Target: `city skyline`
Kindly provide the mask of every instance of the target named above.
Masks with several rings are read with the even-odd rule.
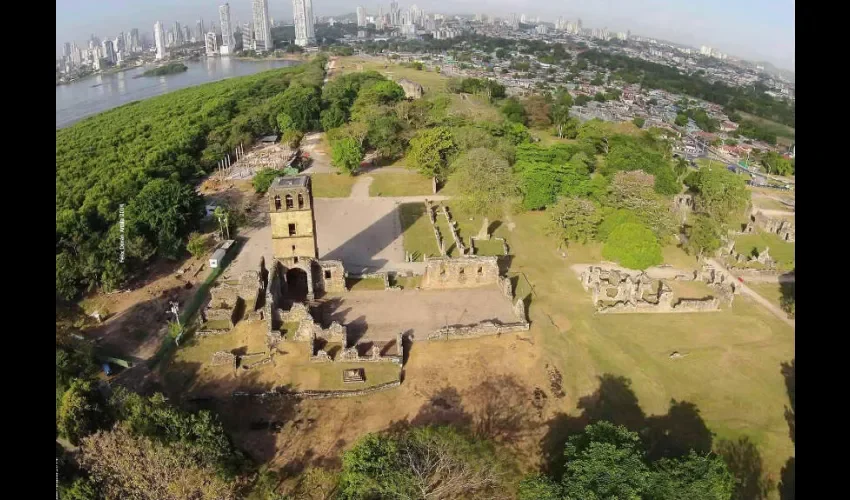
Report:
[[[624,0],[608,0],[592,5],[551,4],[545,5],[520,0],[516,1],[497,0],[486,4],[479,2],[437,2],[418,2],[419,8],[431,13],[443,13],[451,15],[473,15],[483,11],[492,16],[507,18],[514,14],[533,20],[539,16],[542,22],[554,23],[559,17],[566,19],[582,18],[586,27],[605,28],[613,32],[630,30],[633,34],[661,39],[698,48],[705,45],[750,61],[767,61],[781,68],[794,70],[794,0],[733,2],[729,0],[695,1],[683,6],[671,0],[649,0],[638,4]],[[187,0],[175,5],[159,0],[151,0],[130,10],[120,5],[96,3],[86,0],[57,0],[57,32],[56,55],[62,55],[64,42],[86,41],[92,32],[100,36],[115,36],[118,32],[138,28],[149,35],[156,20],[163,20],[164,26],[172,26],[177,19],[218,19],[219,2],[207,0]],[[313,15],[321,17],[354,14],[358,5],[338,0],[323,0],[313,6]],[[293,18],[293,3],[285,1],[268,2],[269,17],[288,24]],[[238,0],[230,3],[234,24],[253,20],[253,0]],[[369,16],[376,14],[380,5],[389,12],[392,1],[361,3]],[[398,5],[402,11],[414,5],[415,0]],[[104,27],[111,27],[116,33],[104,33]]]

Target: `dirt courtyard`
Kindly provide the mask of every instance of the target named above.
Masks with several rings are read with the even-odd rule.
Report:
[[[404,263],[404,253],[402,232],[397,203],[393,200],[344,198],[338,199],[314,199],[318,251],[320,260],[342,260],[347,271],[352,273],[373,272],[384,268],[393,263]]]
[[[507,323],[517,321],[510,303],[497,287],[493,286],[469,289],[437,290],[365,291],[352,291],[330,297],[324,305],[322,321],[326,324],[335,321],[347,326],[351,342],[359,339],[379,341],[395,340],[397,333],[408,332],[417,340],[423,340],[431,333],[446,325],[467,325],[489,320]]]

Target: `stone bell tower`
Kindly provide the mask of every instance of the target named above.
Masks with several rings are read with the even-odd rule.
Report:
[[[274,258],[284,261],[297,263],[299,258],[317,259],[317,248],[310,177],[305,175],[277,177],[272,183],[268,191],[273,251]]]

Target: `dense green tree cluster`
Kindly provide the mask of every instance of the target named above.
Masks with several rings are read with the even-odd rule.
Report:
[[[772,145],[776,145],[778,135],[775,127],[766,126],[751,120],[743,120],[739,122],[739,127],[732,133],[736,136],[741,136],[753,139],[760,140]]]
[[[649,459],[638,434],[606,421],[601,421],[587,426],[583,432],[569,437],[564,450],[566,465],[561,477],[551,478],[539,475],[530,476],[521,483],[518,496],[520,500],[587,500],[618,499],[674,500],[686,498],[709,500],[731,500],[735,482],[722,459],[715,455],[702,455],[693,451],[680,458],[663,458],[654,461]]]
[[[451,79],[447,84],[447,91],[454,93],[458,93],[481,94],[487,96],[490,101],[496,99],[505,97],[505,87],[494,80],[474,78]]]
[[[339,499],[394,498],[424,499],[429,498],[494,498],[504,486],[504,467],[498,459],[492,444],[487,441],[469,436],[451,427],[423,427],[411,429],[391,435],[371,434],[363,438],[350,450],[343,455],[339,489]]]
[[[695,194],[695,210],[705,214],[721,224],[729,222],[742,213],[750,201],[750,193],[746,186],[744,178],[724,168],[704,168],[688,174],[684,182]]]
[[[617,78],[628,83],[640,83],[643,88],[660,89],[695,97],[727,107],[727,109],[741,111],[772,120],[793,127],[795,123],[795,104],[776,99],[764,93],[767,89],[763,84],[757,84],[751,87],[730,87],[718,81],[710,82],[698,74],[689,75],[681,73],[676,68],[623,55],[599,51],[594,49],[583,52],[578,56],[579,60],[588,61],[613,72]]]
[[[286,95],[291,83],[313,95],[323,79],[323,59],[317,58],[314,62],[246,77],[220,81],[129,104],[91,117],[56,132],[56,286],[58,297],[71,298],[84,288],[117,286],[156,254],[173,258],[182,251],[184,239],[194,227],[200,214],[200,200],[187,183],[213,168],[225,154],[241,144],[250,145],[254,137],[277,131],[279,114],[288,111],[303,119],[304,124],[312,123],[316,118],[296,113],[292,107],[295,90]],[[124,228],[119,227],[122,211]]]

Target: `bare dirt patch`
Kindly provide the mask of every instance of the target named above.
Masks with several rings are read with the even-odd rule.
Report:
[[[323,308],[323,322],[328,325],[332,320],[346,325],[353,341],[360,338],[371,340],[393,340],[398,333],[405,332],[422,341],[431,333],[446,325],[470,325],[486,320],[500,321],[505,323],[517,321],[512,309],[512,305],[501,293],[496,286],[469,289],[439,290],[364,291],[360,292],[353,291],[328,298]]]

